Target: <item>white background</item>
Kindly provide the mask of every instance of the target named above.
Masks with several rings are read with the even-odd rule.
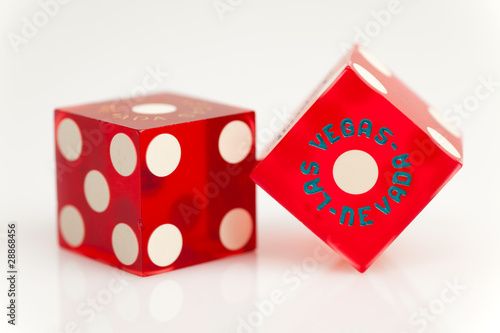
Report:
[[[322,243],[301,224],[263,192],[258,193],[259,248],[256,252],[148,278],[126,275],[126,288],[111,294],[110,285],[120,271],[60,249],[57,244],[52,110],[56,107],[129,96],[140,87],[150,68],[169,73],[154,90],[169,90],[257,110],[259,145],[265,144],[266,132],[277,112],[294,111],[343,54],[340,45],[353,43],[358,30],[369,29],[371,36],[361,42],[422,97],[444,113],[458,103],[473,103],[482,77],[500,82],[500,2],[493,0],[401,0],[399,10],[384,27],[375,24],[371,12],[387,8],[389,0],[292,1],[226,0],[232,10],[219,15],[212,0],[170,1],[74,0],[59,6],[58,12],[16,50],[8,40],[42,10],[39,2],[6,0],[0,3],[0,153],[0,214],[1,252],[5,253],[6,222],[15,221],[19,224],[19,292],[18,327],[6,326],[6,281],[0,282],[1,332],[63,332],[73,321],[82,332],[160,331],[165,332],[237,332],[240,324],[240,332],[337,332],[341,333],[382,332],[500,332],[500,253],[498,208],[500,201],[498,117],[500,105],[500,86],[460,118],[465,144],[465,167],[364,275],[358,273],[335,254],[320,262],[314,253]],[[77,309],[94,297],[101,298],[96,317],[77,315]],[[282,302],[269,307],[270,294],[283,292]],[[466,287],[455,294],[446,289],[451,282]],[[432,317],[420,317],[418,309],[430,307]],[[309,269],[308,275],[295,273],[305,264]],[[2,270],[6,270],[4,254],[0,254]],[[256,304],[266,304],[265,316]],[[454,299],[442,302],[443,294]]]

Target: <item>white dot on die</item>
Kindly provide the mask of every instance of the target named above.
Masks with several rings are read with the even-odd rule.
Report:
[[[160,283],[152,292],[149,301],[149,306],[150,312],[153,318],[160,322],[167,322],[175,318],[179,313],[182,307],[184,299],[183,290],[176,281],[168,280]]]
[[[238,163],[244,160],[248,155],[252,148],[253,140],[252,132],[249,126],[245,122],[238,120],[228,122],[220,133],[218,145],[220,154],[225,161],[232,164]]]
[[[171,224],[164,224],[155,229],[150,238],[148,244],[148,253],[151,260],[154,264],[160,267],[165,267],[175,262],[179,256],[181,252],[183,244],[183,238],[181,233],[177,227]]]
[[[242,208],[235,208],[226,213],[221,222],[219,230],[219,235],[221,242],[225,248],[231,251],[237,251],[244,247],[249,241],[253,233],[254,228],[253,223],[253,219],[250,213],[246,210]]]
[[[386,65],[384,64],[377,58],[370,53],[364,48],[360,47],[358,50],[367,61],[374,67],[383,74],[389,77],[392,76],[392,72],[388,69]]]
[[[110,157],[113,165],[116,171],[121,175],[125,177],[130,176],[134,171],[136,167],[137,163],[137,155],[135,146],[133,142],[130,137],[123,133],[117,133],[113,138],[110,145]]]
[[[147,149],[146,156],[146,162],[149,169],[155,176],[162,177],[170,175],[177,167],[181,158],[181,147],[178,140],[172,134],[160,134],[151,141]]]
[[[62,208],[59,219],[60,221],[60,229],[62,237],[67,244],[72,247],[77,247],[81,245],[84,239],[85,235],[85,227],[83,219],[79,211],[75,207],[71,205],[67,205]]]
[[[434,129],[430,127],[427,127],[427,130],[431,136],[441,147],[447,151],[452,155],[457,158],[461,158],[461,155],[459,151],[453,146],[453,144],[440,133]]]
[[[354,62],[353,66],[354,70],[370,85],[375,89],[380,92],[387,95],[387,91],[383,84],[372,74],[363,67],[360,65]]]
[[[72,119],[66,118],[61,121],[57,129],[57,142],[58,148],[61,154],[69,161],[76,161],[80,156],[82,151],[83,141],[82,137],[81,132],[78,125]]]
[[[370,154],[360,150],[351,150],[344,153],[338,157],[334,164],[333,171],[333,178],[340,189],[349,194],[357,195],[365,193],[371,189],[374,186],[378,179],[379,173],[377,163]]]
[[[434,118],[437,122],[456,137],[460,137],[461,135],[459,130],[453,125],[446,120],[443,115],[442,115],[436,110],[432,107],[429,107],[428,110],[429,112]]]
[[[139,246],[137,238],[134,232],[131,227],[123,223],[118,223],[114,228],[112,234],[112,247],[115,255],[120,262],[124,265],[130,265],[134,263],[137,259],[139,251]]]
[[[91,170],[86,176],[84,182],[84,191],[86,199],[90,207],[95,211],[99,213],[104,212],[107,208],[109,204],[110,200],[110,192],[108,184],[103,174],[96,170]]]
[[[158,114],[165,114],[175,112],[178,108],[174,105],[163,103],[147,103],[149,104],[144,104],[136,105],[132,107],[132,111],[136,113],[143,114],[155,115]]]

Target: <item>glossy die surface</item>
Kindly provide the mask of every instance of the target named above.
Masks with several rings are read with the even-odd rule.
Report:
[[[252,173],[251,177],[267,192],[319,237],[361,272],[365,271],[381,253],[408,225],[462,166],[462,140],[459,132],[444,121],[440,115],[412,92],[383,65],[363,49],[356,47],[335,69],[289,126]]]
[[[255,119],[252,111],[170,94],[161,94],[144,97],[140,101],[124,100],[58,109],[55,113],[56,152],[59,212],[58,216],[59,238],[61,246],[139,275],[151,275],[255,249],[255,185],[248,176],[255,163],[254,127]]]

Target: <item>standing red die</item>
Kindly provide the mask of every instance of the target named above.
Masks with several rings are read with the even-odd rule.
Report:
[[[289,126],[280,135],[251,175],[255,182],[279,202],[315,234],[340,254],[360,272],[364,272],[374,261],[410,223],[462,166],[462,141],[459,131],[444,121],[442,117],[411,91],[382,64],[360,47],[356,47],[341,62],[327,78]]]
[[[255,249],[255,185],[249,177],[255,162],[255,125],[254,112],[247,110],[171,94],[160,94],[141,98],[140,104],[133,99],[57,109],[55,113],[56,151],[59,217],[59,238],[61,246],[139,275],[147,276]]]

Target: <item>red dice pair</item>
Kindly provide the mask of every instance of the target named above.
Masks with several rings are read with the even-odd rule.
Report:
[[[253,168],[252,179],[359,271],[364,272],[382,251],[394,240],[462,166],[462,144],[460,134],[363,49],[357,47],[335,69],[272,145],[261,162],[255,167],[255,128],[254,113],[246,110],[170,94],[145,97],[139,102],[132,100],[102,103],[56,110],[56,127],[60,242],[63,246],[139,275],[151,275],[255,249],[255,187],[249,176]]]

